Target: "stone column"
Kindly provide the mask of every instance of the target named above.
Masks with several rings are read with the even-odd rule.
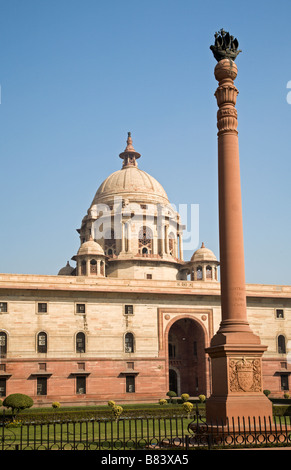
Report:
[[[237,67],[234,60],[239,51],[237,50],[238,42],[221,29],[219,38],[217,32],[215,44],[211,48],[215,57],[218,62],[214,72],[218,85],[215,95],[219,109],[217,115],[218,139],[218,166],[219,212],[220,262],[221,282],[221,310],[222,314],[220,326],[217,332],[211,340],[210,347],[206,350],[211,358],[212,366],[212,394],[207,401],[207,421],[219,419],[224,422],[228,419],[243,417],[269,417],[272,413],[271,402],[263,395],[262,372],[262,366],[261,359],[266,347],[261,345],[260,338],[251,331],[247,318],[244,259],[242,211],[237,123],[237,112],[235,108],[238,91],[234,85],[234,81],[237,75]]]

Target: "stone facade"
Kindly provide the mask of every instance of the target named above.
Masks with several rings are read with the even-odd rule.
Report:
[[[55,276],[0,274],[0,397],[17,392],[26,393],[32,397],[36,406],[58,401],[64,404],[83,404],[106,403],[110,399],[120,402],[153,402],[165,397],[169,389],[195,396],[201,394],[210,395],[212,391],[210,358],[205,351],[221,324],[221,302],[218,275],[219,262],[211,250],[202,245],[187,262],[183,258],[182,227],[179,214],[171,208],[165,191],[155,179],[138,168],[137,159],[141,157],[134,149],[129,134],[126,149],[120,155],[123,160],[122,169],[112,174],[101,184],[78,231],[80,238],[80,249],[72,258],[76,263],[76,268],[68,264]],[[268,348],[260,361],[253,357],[228,357],[228,372],[232,393],[242,387],[253,387],[250,377],[255,377],[255,367],[259,367],[263,374],[262,389],[270,389],[273,395],[282,396],[289,388],[289,376],[291,369],[288,358],[288,339],[291,335],[291,286],[246,285],[247,315],[252,330]],[[233,376],[240,366],[240,382]]]

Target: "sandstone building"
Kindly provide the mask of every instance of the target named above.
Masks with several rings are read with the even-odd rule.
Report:
[[[119,155],[123,161],[122,168],[110,175],[99,187],[79,230],[80,248],[73,258],[74,268],[69,262],[56,276],[0,274],[0,397],[17,392],[25,393],[32,397],[36,405],[51,404],[54,400],[64,404],[105,403],[110,399],[122,402],[152,402],[164,397],[169,389],[195,396],[202,393],[208,396],[211,390],[210,359],[205,351],[221,320],[220,302],[219,263],[213,252],[202,244],[188,262],[183,259],[183,227],[178,213],[174,211],[162,186],[151,176],[139,168],[137,161],[141,155],[134,149],[129,132],[126,149]],[[284,391],[288,391],[291,368],[288,359],[288,339],[291,335],[291,286],[246,284],[247,310],[250,326],[268,348],[263,357],[263,388],[271,390],[273,396],[283,396]]]

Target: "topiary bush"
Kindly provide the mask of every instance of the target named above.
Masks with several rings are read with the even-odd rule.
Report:
[[[112,411],[115,417],[115,419],[117,422],[119,418],[123,411],[123,408],[122,407],[118,405],[114,405],[112,408]]]
[[[198,396],[200,402],[203,403],[206,401],[206,396],[202,394]]]
[[[181,398],[183,402],[187,402],[189,399],[190,398],[189,394],[185,393],[183,393],[182,395],[181,393]]]
[[[33,406],[33,402],[32,398],[24,394],[16,393],[15,394],[11,394],[6,397],[3,402],[3,406],[7,408],[11,408],[13,416],[14,415],[22,410],[29,408]]]
[[[109,401],[108,402],[108,406],[112,408],[115,406],[115,401],[111,400]]]
[[[59,402],[54,402],[53,401],[52,406],[54,409],[59,409],[61,406]]]
[[[190,414],[193,409],[193,404],[190,402],[185,401],[182,405],[182,406],[184,410],[187,414],[188,419],[190,418]]]
[[[263,393],[268,397],[271,393],[271,391],[266,389],[262,391],[264,392]]]
[[[167,402],[167,400],[165,399],[160,399],[159,402],[160,405],[165,405]]]
[[[176,392],[172,391],[168,391],[166,395],[170,398],[170,403],[173,403],[173,398],[177,396]]]

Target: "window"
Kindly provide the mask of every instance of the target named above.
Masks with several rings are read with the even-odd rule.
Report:
[[[199,266],[197,268],[197,280],[202,280],[202,268],[203,267]]]
[[[80,314],[84,314],[86,313],[86,309],[85,304],[78,304],[80,303],[76,304],[76,312]]]
[[[85,334],[82,332],[78,332],[76,336],[76,352],[81,353],[85,353]]]
[[[126,393],[134,393],[135,391],[135,377],[130,375],[128,376],[126,376]]]
[[[47,313],[47,303],[38,303],[38,313]]]
[[[152,279],[152,274],[146,274],[146,279]]]
[[[176,355],[176,350],[175,345],[174,345],[171,343],[169,343],[168,346],[169,358],[174,358]]]
[[[107,230],[104,237],[104,251],[108,256],[113,257],[116,251],[116,247],[115,234],[113,229],[109,230]]]
[[[47,334],[44,332],[39,332],[37,336],[37,352],[40,353],[47,353]]]
[[[133,314],[133,305],[125,305],[125,314],[128,315]]]
[[[86,275],[86,262],[84,259],[81,263],[81,275]]]
[[[283,391],[289,390],[289,382],[288,375],[286,374],[282,374],[281,377],[281,390],[285,390]]]
[[[77,376],[76,381],[76,393],[79,394],[86,394],[86,377],[84,376]]]
[[[4,332],[0,332],[0,357],[2,358],[6,357],[7,353],[7,334]]]
[[[7,302],[0,302],[0,313],[7,313],[8,309],[7,311]]]
[[[90,262],[90,274],[97,274],[97,261],[94,259],[93,258]]]
[[[6,397],[6,379],[4,378],[0,378],[0,397]]]
[[[134,352],[134,337],[132,333],[127,333],[125,336],[125,351],[126,353],[130,353]]]
[[[285,354],[286,352],[286,348],[285,337],[283,335],[279,335],[278,338],[278,353]]]
[[[212,270],[211,266],[207,266],[206,269],[206,279],[212,279]]]
[[[37,395],[47,395],[47,378],[45,377],[37,377]]]
[[[139,240],[138,241],[139,253],[143,254],[143,255],[152,253],[152,242],[153,238],[152,231],[151,229],[145,226],[144,226],[139,230],[139,234],[138,236]]]
[[[280,319],[281,317],[281,319],[284,318],[284,310],[282,309],[276,309],[276,318]]]

